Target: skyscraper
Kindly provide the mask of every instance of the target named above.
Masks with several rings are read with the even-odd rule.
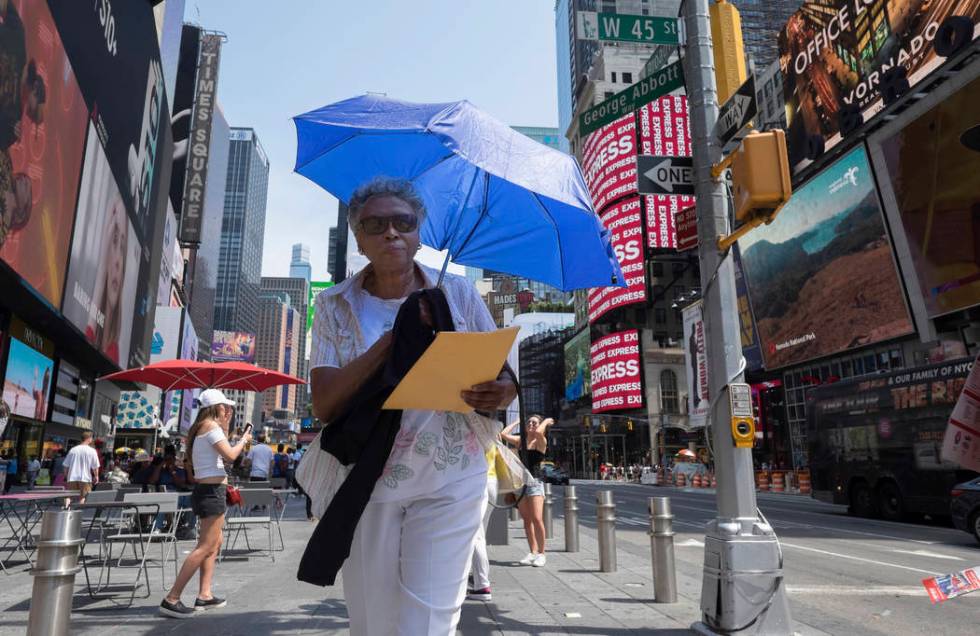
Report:
[[[329,230],[329,238],[328,270],[334,283],[339,284],[346,278],[347,266],[348,232],[347,206],[341,201],[338,205],[337,225]]]
[[[290,306],[295,309],[304,322],[299,334],[297,362],[290,373],[305,380],[308,372],[307,364],[308,360],[305,324],[308,309],[309,289],[309,284],[303,277],[261,277],[261,284],[260,297],[275,296],[282,299],[282,294],[287,294]],[[296,392],[295,403],[295,410],[297,417],[305,417],[309,395],[306,387],[301,387]]]
[[[747,59],[753,62],[757,72],[762,72],[778,59],[778,36],[791,15],[801,6],[803,0],[731,0],[738,9],[741,18],[744,47]]]
[[[259,309],[257,317],[258,329],[256,340],[256,362],[261,367],[293,375],[297,370],[300,342],[305,341],[301,334],[305,325],[305,316],[301,316],[292,302],[290,294],[286,292],[267,292],[259,295],[258,301]],[[296,397],[299,392],[296,385],[287,385],[269,389],[263,393],[261,407],[263,422],[272,417],[277,410],[287,412],[279,415],[290,419],[296,416]]]
[[[257,333],[258,306],[269,172],[269,161],[253,129],[249,128],[232,128],[230,132],[230,145],[218,268],[218,276],[213,328],[221,330]]]
[[[310,260],[310,246],[298,243],[292,246],[292,257],[290,265],[289,276],[292,278],[303,278],[309,283],[312,278],[312,270]]]

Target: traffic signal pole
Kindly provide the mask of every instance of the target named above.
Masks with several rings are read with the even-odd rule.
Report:
[[[717,516],[706,530],[701,608],[703,620],[692,627],[701,634],[792,634],[792,629],[783,576],[781,549],[773,530],[757,510],[751,449],[734,446],[729,384],[743,381],[743,368],[733,261],[730,252],[720,253],[716,244],[720,236],[731,234],[725,185],[711,177],[712,165],[721,161],[721,149],[712,132],[719,114],[708,0],[685,0],[683,9],[686,43],[684,66],[688,99],[697,208],[700,258],[708,366],[710,406],[709,421],[717,481]]]

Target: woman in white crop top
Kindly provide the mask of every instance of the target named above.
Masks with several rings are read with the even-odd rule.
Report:
[[[242,452],[251,435],[248,431],[234,447],[227,440],[228,429],[234,413],[235,403],[217,389],[209,389],[202,392],[198,398],[200,408],[196,418],[187,435],[188,445],[186,457],[190,466],[189,474],[196,481],[191,498],[192,509],[199,518],[201,527],[197,546],[187,557],[170,591],[160,605],[160,614],[174,618],[191,618],[197,610],[205,610],[226,606],[226,600],[212,596],[211,585],[217,556],[220,550],[226,506],[227,478],[223,461],[233,462]],[[179,600],[183,590],[198,569],[200,573],[199,591],[193,609],[186,606]]]

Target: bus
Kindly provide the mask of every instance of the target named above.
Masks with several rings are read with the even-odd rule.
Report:
[[[976,474],[942,460],[941,450],[947,422],[972,366],[972,359],[961,359],[923,367],[906,369],[815,387],[808,393],[807,404],[809,454],[813,497],[823,501],[848,505],[852,515],[898,520],[909,514],[949,516],[950,492],[955,484],[972,479]]]

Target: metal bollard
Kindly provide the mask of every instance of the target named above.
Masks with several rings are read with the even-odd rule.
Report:
[[[649,497],[649,509],[651,529],[649,533],[651,541],[652,562],[655,603],[675,603],[677,599],[677,593],[672,524],[673,518],[669,496]]]
[[[565,486],[564,507],[564,518],[565,552],[579,552],[579,536],[578,513],[577,499],[575,486],[570,485]]]
[[[81,536],[81,510],[51,510],[43,513],[36,563],[30,574],[34,577],[27,632],[28,636],[63,636],[69,633],[69,624],[75,575],[81,569],[78,565],[78,554],[84,540]]]
[[[597,527],[600,567],[600,572],[615,572],[617,568],[617,559],[615,529],[615,506],[612,491],[608,490],[597,491]]]
[[[520,519],[518,510],[516,506],[509,508],[509,521],[514,522]]]
[[[554,534],[553,525],[553,502],[554,502],[550,483],[543,484],[544,488],[543,521],[545,529],[545,538],[552,538]]]

